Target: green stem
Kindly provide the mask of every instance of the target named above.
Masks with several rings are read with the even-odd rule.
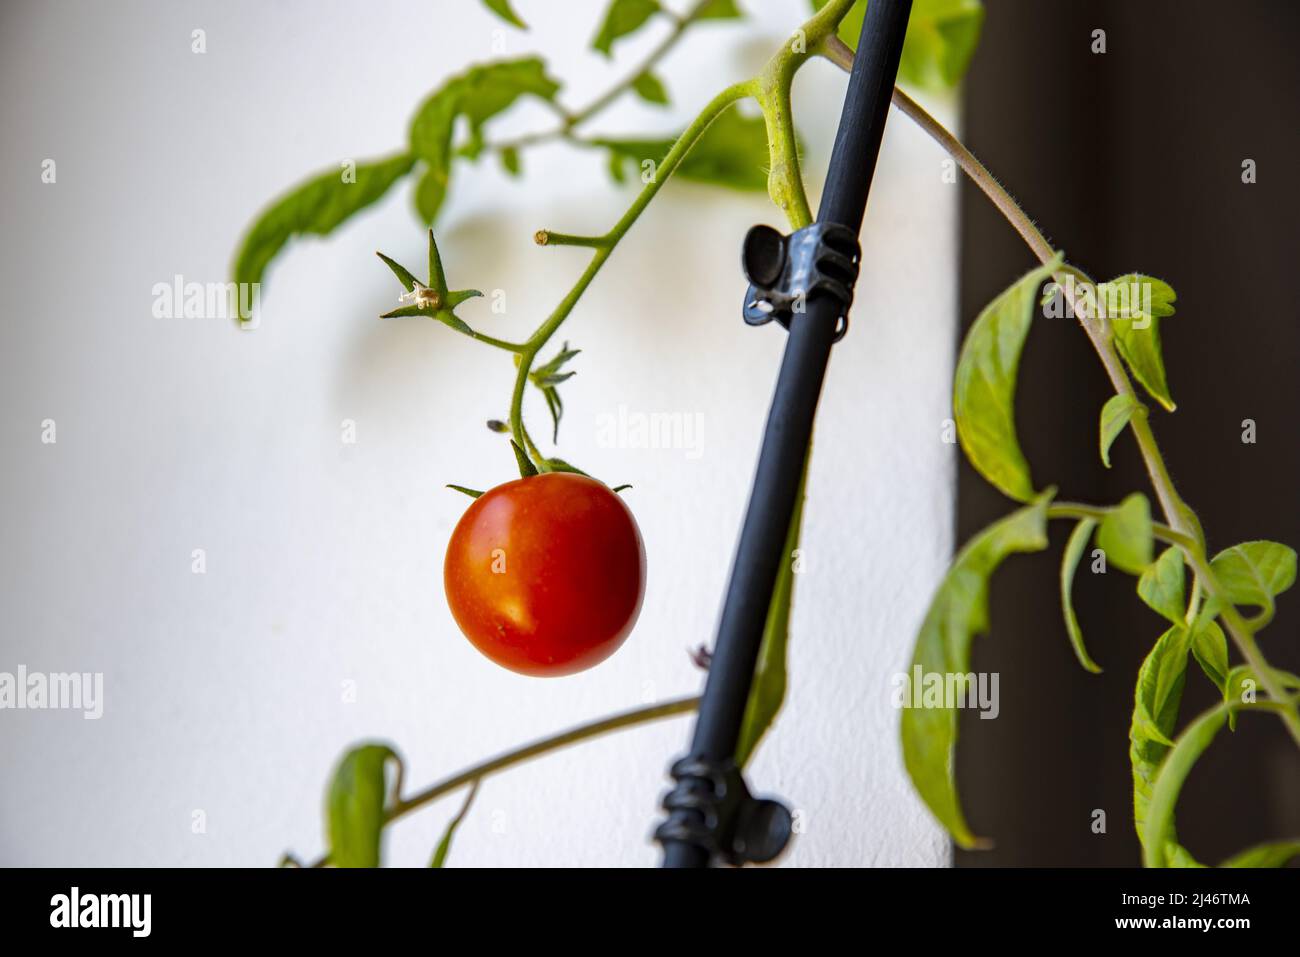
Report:
[[[1229,602],[1225,590],[1206,560],[1202,535],[1190,519],[1191,511],[1179,497],[1146,416],[1133,416],[1128,423],[1136,440],[1152,486],[1171,530],[1183,539],[1178,542],[1207,592],[1221,600],[1223,621],[1240,652],[1256,672],[1270,697],[1281,703],[1282,717],[1293,739],[1300,747],[1300,713],[1287,698],[1255,641],[1253,630]],[[912,119],[946,151],[990,199],[1042,263],[1050,263],[1057,254],[1043,234],[1013,198],[963,144],[901,90],[894,89],[893,104]],[[1135,390],[1113,345],[1106,320],[1094,321],[1076,306],[1075,311],[1117,393],[1136,397]],[[823,49],[828,58],[847,69],[852,64],[852,53],[836,38],[827,39]],[[1063,276],[1057,277],[1064,290]]]
[[[558,139],[573,139],[572,132],[602,112],[621,96],[632,88],[638,78],[655,67],[675,46],[686,30],[697,18],[709,0],[700,0],[687,13],[679,16],[665,10],[659,10],[673,21],[673,28],[665,37],[641,62],[633,71],[583,108],[571,114],[556,104],[555,108],[561,119],[561,125],[553,129],[525,135],[510,140],[487,144],[487,148],[499,151],[523,148]]]
[[[405,799],[395,801],[385,812],[383,823],[387,825],[459,788],[536,757],[600,735],[695,711],[699,702],[698,695],[672,700],[607,717],[540,740],[475,765],[428,787]],[[330,860],[327,854],[311,866],[320,868]]]
[[[553,243],[557,234],[569,239],[583,238],[594,250],[592,258],[573,286],[549,316],[519,349],[518,367],[510,407],[510,422],[515,439],[521,448],[525,448],[522,408],[528,377],[537,354],[566,319],[621,240],[712,122],[726,109],[742,99],[754,95],[755,85],[751,80],[728,87],[712,99],[679,137],[655,170],[653,178],[643,188],[625,213],[609,231],[600,237],[572,237],[543,230],[538,235]]]
[[[1071,502],[1055,502],[1047,508],[1047,518],[1052,519],[1090,519],[1101,521],[1114,511],[1115,507],[1095,506]],[[1151,526],[1153,535],[1166,543],[1176,545],[1184,549],[1197,547],[1195,539],[1168,525],[1152,521]]]

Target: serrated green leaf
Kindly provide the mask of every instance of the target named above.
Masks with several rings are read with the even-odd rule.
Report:
[[[511,7],[510,0],[481,0],[486,7],[503,20],[520,29],[527,30],[527,26]]]
[[[355,165],[355,182],[344,182],[342,169],[336,169],[319,174],[293,188],[275,200],[258,215],[243,237],[233,268],[233,278],[236,283],[260,283],[270,262],[291,239],[303,234],[326,235],[355,213],[379,200],[395,182],[410,171],[415,158],[408,154],[400,155]]]
[[[647,71],[639,75],[632,83],[632,89],[641,99],[652,104],[665,105],[670,102],[665,88],[660,80],[650,72]]]
[[[1162,762],[1153,783],[1145,818],[1139,829],[1144,851],[1144,865],[1148,867],[1167,866],[1169,862],[1166,852],[1168,843],[1175,841],[1174,832],[1174,814],[1178,796],[1194,764],[1208,747],[1224,724],[1227,716],[1227,708],[1217,705],[1193,721],[1179,737]]]
[[[1203,671],[1215,684],[1222,693],[1226,692],[1229,667],[1227,642],[1225,634],[1216,622],[1202,617],[1197,620],[1191,646],[1193,655]]]
[[[1300,840],[1284,841],[1257,845],[1239,853],[1224,861],[1220,866],[1226,868],[1277,868],[1285,866],[1293,859],[1300,856]]]
[[[1117,349],[1132,373],[1148,393],[1168,411],[1175,409],[1166,378],[1160,338],[1160,320],[1174,314],[1173,303],[1176,297],[1172,288],[1158,279],[1138,274],[1128,274],[1099,285],[1096,292],[1096,306],[1106,308]]]
[[[381,837],[386,797],[385,771],[389,761],[397,762],[400,774],[401,760],[392,748],[382,744],[365,744],[349,750],[343,757],[335,771],[328,791],[326,805],[326,835],[330,851],[330,862],[337,867],[379,867],[381,855]]]
[[[962,549],[934,596],[917,639],[910,674],[919,666],[923,674],[953,675],[968,673],[972,637],[988,630],[988,579],[1004,558],[1013,553],[1042,551],[1047,546],[1046,522],[1048,493],[985,530]],[[971,848],[980,844],[969,828],[961,810],[953,774],[953,759],[957,737],[957,709],[942,707],[905,707],[902,714],[901,733],[905,764],[914,786],[934,815],[962,847]]]
[[[758,192],[767,190],[766,166],[769,162],[766,128],[761,116],[749,117],[733,109],[721,114],[708,128],[683,159],[673,175],[686,180],[724,186],[743,191]],[[657,166],[676,141],[675,137],[668,139],[593,139],[593,144],[608,149],[610,173],[618,183],[626,180],[625,166],[631,164],[636,178],[640,177],[642,164],[648,160]]]
[[[1038,289],[1061,261],[1059,254],[1053,261],[1026,274],[995,299],[979,315],[965,337],[954,378],[954,412],[960,443],[972,465],[991,483],[1013,499],[1026,502],[1035,496],[1028,465],[1018,443],[1014,418],[1014,400],[1019,360],[1034,315]]]
[[[709,0],[693,15],[692,20],[728,19],[741,18],[745,15],[734,0]]]
[[[1141,666],[1136,685],[1130,732],[1130,758],[1133,780],[1134,822],[1139,838],[1143,838],[1153,787],[1159,767],[1173,744],[1172,737],[1177,721],[1185,680],[1189,641],[1187,630],[1176,624],[1165,632],[1157,641]],[[1176,840],[1171,833],[1167,840]]]
[[[1134,415],[1146,415],[1146,408],[1130,393],[1122,393],[1112,396],[1103,407],[1100,418],[1100,454],[1105,468],[1111,468],[1109,450],[1115,440]]]
[[[608,57],[612,56],[611,49],[614,42],[639,30],[660,8],[659,0],[611,0],[600,28],[592,42],[592,47]]]
[[[735,758],[737,766],[744,769],[782,708],[787,688],[787,655],[794,586],[794,554],[799,545],[807,475],[806,462],[785,542],[783,554],[769,604],[757,662],[740,730]]]
[[[1184,562],[1181,550],[1172,546],[1161,553],[1157,560],[1142,571],[1137,584],[1137,592],[1142,601],[1155,611],[1177,625],[1183,623],[1186,606],[1184,584]]]
[[[450,849],[452,839],[456,831],[470,810],[479,788],[480,779],[475,779],[472,784],[461,807],[458,812],[449,822],[431,860],[430,868],[443,868]]]
[[[538,57],[528,57],[476,66],[446,82],[420,105],[412,121],[409,137],[411,152],[425,164],[415,197],[417,211],[425,222],[431,223],[436,216],[446,195],[455,150],[452,141],[458,118],[463,117],[467,120],[469,139],[460,149],[464,155],[477,156],[483,145],[483,126],[490,119],[510,107],[522,96],[529,95],[552,102],[560,85],[546,74],[545,65]]]
[[[1297,558],[1295,550],[1276,542],[1260,540],[1242,543],[1222,551],[1211,560],[1211,569],[1227,593],[1227,598],[1232,604],[1259,607],[1262,611],[1257,628],[1272,618],[1274,598],[1291,587],[1296,578]]]
[[[1105,552],[1108,562],[1131,574],[1140,575],[1151,562],[1153,550],[1153,540],[1149,501],[1140,493],[1133,493],[1122,501],[1120,505],[1109,511],[1103,520],[1097,534],[1097,544]]]
[[[1102,670],[1089,655],[1085,647],[1082,634],[1072,602],[1072,586],[1077,567],[1091,535],[1098,523],[1094,519],[1086,518],[1079,521],[1071,535],[1064,552],[1060,572],[1060,590],[1062,609],[1068,635],[1077,658],[1084,669],[1099,674]]]
[[[978,42],[984,17],[983,5],[978,0],[914,0],[898,72],[901,81],[927,89],[946,89],[955,86],[965,74]],[[860,37],[866,6],[865,0],[859,0],[841,22],[838,33],[844,42],[855,50]],[[819,9],[825,5],[826,0],[812,0],[812,8]]]

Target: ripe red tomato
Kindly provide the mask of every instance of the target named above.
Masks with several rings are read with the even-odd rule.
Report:
[[[445,559],[444,584],[451,611],[461,630],[484,655],[510,670],[534,676],[564,676],[592,667],[616,651],[631,631],[643,601],[645,577],[645,550],[634,517],[619,496],[598,480],[572,473],[549,472],[505,483],[482,494],[465,512],[451,535]]]

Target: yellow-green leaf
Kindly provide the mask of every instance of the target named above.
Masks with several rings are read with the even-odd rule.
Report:
[[[1148,606],[1175,624],[1183,623],[1185,613],[1184,562],[1181,550],[1172,546],[1161,553],[1157,560],[1142,571],[1137,584],[1138,595]]]
[[[1035,496],[1028,465],[1018,443],[1014,418],[1014,401],[1019,360],[1038,301],[1038,288],[1060,262],[1060,255],[1053,262],[1029,272],[1001,294],[981,312],[967,334],[956,368],[954,384],[954,410],[959,440],[971,464],[992,484],[1015,500],[1028,501]]]
[[[400,770],[400,759],[391,747],[381,744],[365,744],[349,750],[343,757],[334,773],[327,796],[326,816],[330,861],[335,867],[379,867],[381,857],[380,847],[386,796],[385,770],[389,761],[395,762]]]
[[[1224,861],[1220,866],[1227,868],[1276,868],[1283,867],[1293,859],[1300,856],[1300,840],[1289,840],[1279,842],[1257,845],[1239,853]]]
[[[1134,415],[1146,415],[1146,408],[1129,392],[1113,395],[1104,405],[1100,417],[1100,452],[1102,461],[1106,468],[1111,468],[1109,450],[1115,440]]]
[[[1041,551],[1047,547],[1046,521],[1049,492],[985,530],[962,549],[933,598],[916,641],[909,678],[920,668],[922,675],[964,675],[968,673],[972,637],[988,631],[988,584],[990,576],[1009,554]],[[946,701],[935,707],[903,707],[901,733],[905,766],[921,798],[961,847],[972,848],[981,843],[969,829],[961,809],[953,773],[953,759],[957,738],[957,710]]]
[[[978,42],[984,17],[983,4],[978,0],[914,0],[898,72],[901,81],[928,89],[947,89],[956,85],[965,75]],[[861,32],[866,6],[865,0],[859,0],[840,23],[838,35],[851,48],[856,48]],[[812,0],[813,9],[821,9],[828,0]]]
[[[1096,295],[1096,307],[1105,307],[1114,335],[1115,346],[1135,377],[1152,397],[1168,411],[1175,409],[1167,381],[1161,347],[1160,320],[1174,314],[1175,293],[1171,287],[1158,279],[1138,274],[1128,274],[1098,285]]]
[[[1174,840],[1174,814],[1177,800],[1186,779],[1195,763],[1212,742],[1227,719],[1227,707],[1217,706],[1200,716],[1187,727],[1162,762],[1153,785],[1145,819],[1140,826],[1139,832],[1142,839],[1144,865],[1148,867],[1166,866],[1170,863],[1167,854],[1167,845]]]
[[[1142,839],[1155,779],[1159,768],[1173,743],[1172,738],[1176,724],[1185,680],[1189,640],[1186,628],[1174,625],[1160,637],[1140,667],[1130,727],[1130,758],[1133,782],[1134,820],[1138,835]]]
[[[1105,552],[1108,562],[1131,574],[1140,575],[1152,561],[1153,539],[1149,501],[1140,493],[1133,493],[1124,499],[1119,506],[1109,511],[1102,522],[1097,535],[1097,544]]]
[[[1098,523],[1094,519],[1086,518],[1079,521],[1071,535],[1064,552],[1060,573],[1060,590],[1062,609],[1068,635],[1077,658],[1084,669],[1099,674],[1102,670],[1089,655],[1085,647],[1082,634],[1072,602],[1072,585],[1078,565],[1090,537]]]
[[[1219,582],[1227,592],[1227,598],[1232,604],[1258,607],[1263,610],[1262,618],[1266,622],[1272,615],[1275,597],[1291,587],[1296,578],[1297,556],[1295,550],[1276,542],[1260,540],[1242,543],[1221,551],[1211,562],[1211,568]]]

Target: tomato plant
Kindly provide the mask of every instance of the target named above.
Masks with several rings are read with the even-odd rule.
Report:
[[[1175,488],[1155,437],[1154,417],[1175,411],[1161,353],[1160,327],[1175,314],[1172,286],[1136,273],[1097,284],[1049,243],[1032,219],[966,147],[901,89],[894,88],[893,105],[932,139],[992,201],[1040,263],[983,310],[965,340],[954,378],[953,427],[971,465],[1021,508],[968,542],[941,583],[917,636],[912,664],[924,674],[961,678],[969,671],[972,638],[987,629],[987,581],[1007,555],[1045,550],[1049,520],[1075,523],[1060,574],[1064,629],[1083,668],[1094,671],[1070,597],[1073,577],[1090,540],[1113,566],[1136,577],[1136,594],[1169,622],[1137,675],[1129,752],[1134,784],[1134,820],[1146,865],[1196,866],[1196,859],[1177,842],[1173,809],[1196,758],[1239,713],[1274,714],[1300,745],[1300,679],[1270,666],[1257,638],[1274,616],[1274,600],[1296,578],[1296,552],[1267,540],[1245,542],[1210,556],[1200,521]],[[451,537],[445,571],[448,602],[459,625],[480,650],[503,665],[528,674],[561,674],[591,666],[618,648],[635,620],[644,588],[644,557],[634,520],[615,493],[540,446],[524,422],[524,396],[532,385],[546,401],[555,443],[563,410],[560,388],[578,351],[565,345],[540,365],[538,358],[659,190],[673,177],[767,192],[794,230],[811,224],[790,97],[794,75],[816,57],[849,69],[863,0],[812,0],[815,13],[782,42],[759,73],[717,92],[677,137],[620,139],[587,135],[589,122],[625,94],[663,105],[668,95],[656,72],[665,54],[698,25],[742,17],[735,0],[698,0],[678,14],[655,0],[611,0],[591,46],[609,57],[612,47],[652,22],[668,23],[668,34],[629,75],[579,108],[567,108],[544,60],[535,56],[478,65],[444,83],[419,104],[403,148],[394,154],[318,175],[279,198],[249,228],[235,260],[235,281],[254,285],[293,236],[328,233],[410,175],[416,215],[431,227],[464,165],[492,155],[510,175],[520,175],[523,154],[537,143],[556,142],[602,151],[614,180],[638,190],[624,214],[604,233],[589,236],[539,229],[538,245],[586,248],[591,257],[571,288],[524,341],[506,341],[475,329],[455,311],[480,292],[450,289],[431,229],[427,283],[383,256],[405,290],[385,319],[428,319],[511,356],[514,371],[505,420],[489,419],[489,429],[507,434],[521,477],[477,496]],[[1056,501],[1054,488],[1035,484],[1015,433],[1014,398],[1020,354],[1037,313],[1075,318],[1116,393],[1099,412],[1099,451],[1104,462],[1121,433],[1132,434],[1163,519],[1138,491],[1113,504]],[[695,697],[651,705],[588,724],[488,761],[403,797],[401,756],[387,746],[367,743],[347,751],[334,776],[327,810],[328,863],[377,863],[383,825],[456,790],[469,791],[432,858],[440,866],[481,778],[544,752],[603,733],[693,710]],[[919,796],[960,845],[978,846],[962,812],[953,774],[958,712],[943,701],[905,710],[900,723],[903,760]],[[950,86],[960,78],[976,44],[984,12],[978,0],[914,0],[902,54],[901,83]],[[792,562],[784,562],[775,584],[736,763],[742,767],[781,708],[786,685],[785,657],[793,581]],[[485,127],[525,96],[543,102],[559,119],[552,127],[512,139],[494,139]],[[1221,693],[1221,703],[1178,730],[1180,699],[1191,659]],[[1300,852],[1300,842],[1280,842],[1253,849],[1225,863],[1278,864]],[[515,27],[526,28],[511,0],[483,0],[488,9]],[[795,507],[786,552],[799,545],[801,507]],[[385,768],[396,763],[396,783],[386,796]],[[732,109],[746,99],[758,107],[757,117]],[[1242,661],[1231,663],[1229,639]],[[639,188],[626,174],[640,169]]]
[[[458,626],[479,651],[502,666],[525,675],[563,676],[594,666],[615,652],[629,635],[640,609],[645,589],[645,551],[634,517],[619,495],[595,479],[575,473],[553,472],[507,482],[477,497],[456,525],[447,547],[443,576],[447,599]]]

